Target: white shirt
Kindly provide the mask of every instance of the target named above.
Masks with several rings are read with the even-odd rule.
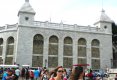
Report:
[[[17,69],[16,68],[15,73],[18,77],[20,75],[20,71],[21,70]]]

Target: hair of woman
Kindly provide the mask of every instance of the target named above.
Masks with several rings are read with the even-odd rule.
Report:
[[[79,66],[78,66],[74,68],[70,76],[70,80],[78,80],[80,76],[83,71],[83,67]]]

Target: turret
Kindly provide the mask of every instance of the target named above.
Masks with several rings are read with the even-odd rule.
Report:
[[[25,2],[21,8],[18,13],[19,21],[18,20],[19,25],[23,25],[28,26],[29,25],[33,25],[34,20],[35,12],[31,6],[29,2],[29,0],[25,0]]]
[[[96,23],[94,23],[94,26],[100,28],[101,30],[106,32],[107,33],[113,34],[112,33],[112,26],[113,20],[112,20],[106,15],[104,10],[102,9],[100,18],[98,19]]]

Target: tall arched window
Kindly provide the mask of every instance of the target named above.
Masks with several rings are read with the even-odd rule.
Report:
[[[78,63],[81,64],[86,64],[87,63],[86,58],[87,54],[86,56],[86,40],[84,38],[80,38],[78,41]]]
[[[92,41],[91,46],[91,50],[92,64],[92,69],[100,69],[100,44],[99,40],[95,39],[93,40]]]
[[[44,40],[42,35],[38,34],[36,34],[33,39],[33,49],[32,62],[32,66],[34,67],[38,67],[38,66],[42,67],[43,63],[43,48]]]
[[[73,48],[72,50],[73,46],[73,43],[72,38],[68,37],[67,36],[64,40],[64,47],[63,60],[63,66],[66,68],[72,67],[73,61]]]
[[[14,38],[13,37],[9,37],[7,40],[7,46],[6,55],[5,64],[13,64],[13,60],[14,48]]]
[[[53,68],[57,66],[58,66],[58,37],[54,36],[51,36],[49,39],[49,51],[48,55],[49,53],[48,58],[48,67]]]

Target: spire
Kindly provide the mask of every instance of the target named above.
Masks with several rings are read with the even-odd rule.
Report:
[[[25,2],[29,2],[29,0],[25,0]]]
[[[99,22],[107,22],[112,23],[114,21],[110,19],[106,14],[104,9],[102,9],[101,12],[101,14],[99,18],[98,18],[96,23],[95,24]]]
[[[100,12],[105,13],[105,11],[102,7],[102,11]]]
[[[104,9],[102,9],[100,19],[100,21],[109,22],[113,22],[106,14]]]
[[[20,9],[18,13],[19,16],[19,13],[23,12],[24,13],[28,13],[35,14],[35,12],[31,5],[30,6],[29,0],[25,0],[25,2],[21,8]]]

